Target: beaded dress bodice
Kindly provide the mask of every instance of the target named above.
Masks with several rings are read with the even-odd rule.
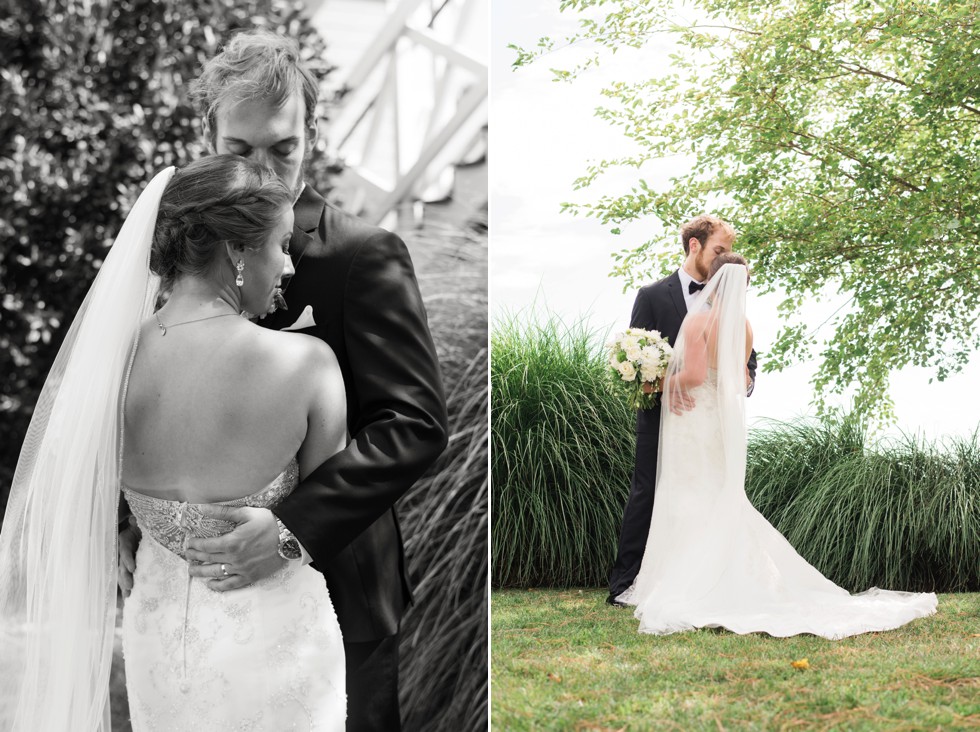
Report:
[[[234,524],[205,515],[201,509],[201,504],[182,502],[152,497],[136,491],[124,485],[123,493],[141,528],[149,532],[158,543],[183,559],[184,555],[184,542],[186,537],[207,538],[220,536],[234,529]],[[252,507],[271,508],[277,505],[295,488],[299,481],[299,462],[294,457],[283,471],[269,484],[261,490],[242,498],[214,503],[221,506],[236,507],[248,506]]]

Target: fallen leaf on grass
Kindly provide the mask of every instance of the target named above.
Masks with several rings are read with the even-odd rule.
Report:
[[[805,670],[810,668],[809,663],[807,658],[805,658],[790,662],[791,666],[796,669],[801,670]]]
[[[559,675],[552,673],[549,672],[547,675],[548,679],[557,683],[561,683],[562,679],[563,678]]]

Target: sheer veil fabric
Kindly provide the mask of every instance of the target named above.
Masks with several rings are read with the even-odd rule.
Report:
[[[831,582],[810,565],[751,504],[744,493],[747,437],[745,410],[747,343],[745,307],[747,284],[747,268],[738,264],[725,264],[709,282],[683,323],[665,381],[657,480],[651,525],[641,569],[633,585],[618,599],[635,606],[641,633],[666,634],[702,627],[723,627],[738,633],[762,632],[781,637],[805,633],[836,639],[859,633],[891,629],[936,611],[936,594],[887,591],[874,588],[854,596]],[[676,413],[672,408],[692,399],[694,408]]]
[[[108,690],[116,614],[117,520],[121,450],[121,394],[139,325],[152,311],[159,280],[149,272],[149,255],[160,199],[175,170],[171,167],[154,176],[134,205],[73,322],[44,385],[19,457],[0,538],[0,729],[20,732],[96,730],[110,732]]]

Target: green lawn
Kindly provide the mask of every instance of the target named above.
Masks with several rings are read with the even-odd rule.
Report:
[[[492,594],[492,640],[491,713],[493,730],[931,730],[980,729],[980,593],[940,595],[938,613],[894,631],[831,641],[809,635],[782,640],[762,635],[739,636],[725,631],[705,630],[662,637],[639,634],[632,610],[606,606],[604,590],[501,590]],[[796,670],[790,662],[808,658],[809,670]]]

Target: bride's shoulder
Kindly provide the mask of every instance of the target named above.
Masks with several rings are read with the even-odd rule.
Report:
[[[260,327],[256,325],[253,329],[253,334],[256,339],[256,344],[271,362],[273,366],[280,367],[290,371],[295,370],[306,372],[311,369],[317,370],[337,368],[338,362],[332,348],[325,341],[310,335],[286,331],[278,331]]]

